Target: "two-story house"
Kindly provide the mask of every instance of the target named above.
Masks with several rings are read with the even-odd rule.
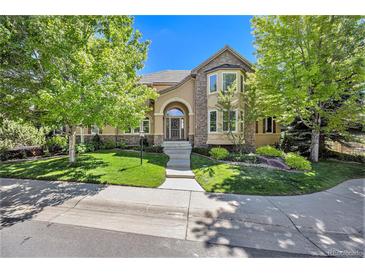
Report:
[[[155,88],[160,96],[151,104],[152,110],[141,123],[139,127],[122,130],[109,126],[99,129],[97,127],[78,129],[79,139],[84,140],[97,133],[103,138],[111,138],[118,141],[122,140],[131,145],[139,143],[139,133],[142,129],[149,143],[158,145],[166,141],[187,140],[195,147],[201,147],[209,145],[231,145],[232,141],[227,134],[227,114],[217,108],[218,94],[220,90],[224,91],[235,82],[238,92],[245,92],[245,74],[252,71],[252,64],[229,46],[225,46],[209,58],[191,70],[168,70],[142,75],[141,83]],[[259,119],[256,124],[244,126],[238,125],[238,117],[244,113],[240,108],[231,112],[232,131],[246,130],[245,135],[247,146],[258,146],[277,143],[280,137],[280,126],[270,117]]]

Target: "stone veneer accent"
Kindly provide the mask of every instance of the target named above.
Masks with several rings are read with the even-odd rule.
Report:
[[[102,135],[102,134],[98,136],[100,136],[101,140],[110,140],[119,142],[122,141],[126,143],[128,145],[139,145],[139,141],[140,139],[139,135]],[[153,145],[154,143],[154,136],[152,135],[146,135],[145,138],[146,138],[149,145]],[[87,142],[91,141],[94,135],[84,135],[84,141]],[[80,143],[81,138],[80,135],[77,135],[76,138],[77,143]]]
[[[154,135],[153,137],[154,145],[161,145],[163,142],[163,135]]]
[[[228,51],[225,51],[206,65],[201,68],[197,71],[196,77],[194,98],[195,100],[195,129],[194,146],[201,147],[207,147],[207,135],[208,133],[207,124],[207,74],[205,71],[218,66],[225,64],[235,65],[239,65],[245,67],[249,72],[249,69],[245,63],[244,63],[234,55]]]

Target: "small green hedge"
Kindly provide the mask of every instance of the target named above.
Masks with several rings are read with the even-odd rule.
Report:
[[[66,136],[58,135],[54,135],[56,136],[51,137],[46,140],[46,147],[50,153],[54,153],[65,152],[68,150],[68,140]]]
[[[310,161],[309,161],[303,157],[295,153],[289,153],[287,154],[286,154],[284,159],[286,164],[290,167],[295,169],[302,170],[310,170],[312,169]]]
[[[279,157],[283,157],[283,152],[271,146],[267,145],[265,146],[263,146],[256,149],[256,153],[260,155],[266,156]]]
[[[210,156],[209,151],[210,151],[208,147],[193,147],[192,150],[192,152],[206,156]]]
[[[220,160],[227,158],[229,155],[229,153],[227,149],[219,147],[215,147],[217,148],[212,148],[209,152],[210,156],[215,159]]]

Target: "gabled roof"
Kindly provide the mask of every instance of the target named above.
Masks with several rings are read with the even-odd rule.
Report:
[[[139,83],[146,84],[158,84],[170,86],[165,89],[159,91],[163,93],[173,90],[187,81],[192,77],[194,77],[198,70],[203,67],[223,53],[228,51],[242,61],[247,67],[247,68],[239,65],[225,64],[215,67],[206,71],[206,72],[211,71],[218,69],[222,69],[239,68],[244,70],[248,68],[253,72],[253,66],[250,62],[237,52],[227,45],[221,49],[198,66],[192,70],[165,70],[147,74],[143,75]]]
[[[227,51],[228,51],[238,58],[252,70],[252,63],[251,63],[245,58],[237,52],[227,45],[225,45],[225,46],[206,60],[191,71],[192,74],[196,74],[198,70],[206,65],[223,53]]]
[[[244,67],[240,65],[224,64],[222,65],[220,65],[204,71],[205,72],[209,72],[221,69],[244,69]]]
[[[184,79],[189,75],[191,71],[189,70],[162,70],[164,71],[160,71],[143,75],[140,81],[140,82],[144,84],[163,83],[169,84],[168,83],[174,84],[178,83]]]

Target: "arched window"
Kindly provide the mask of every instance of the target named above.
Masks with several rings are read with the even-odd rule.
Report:
[[[168,110],[166,114],[166,115],[172,117],[170,116],[175,117],[183,117],[184,115],[184,114],[181,110],[177,108],[173,108],[173,109]]]

